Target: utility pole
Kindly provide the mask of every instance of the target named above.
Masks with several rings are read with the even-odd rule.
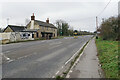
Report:
[[[7,18],[7,25],[9,25],[9,18]]]
[[[96,15],[96,29],[99,29],[98,28],[98,17]],[[97,31],[98,30],[96,30],[96,31]]]
[[[102,18],[102,22],[104,22],[104,18]]]
[[[96,39],[98,39],[98,17],[96,15]]]

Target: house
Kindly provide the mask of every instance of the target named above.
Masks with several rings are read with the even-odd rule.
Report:
[[[57,37],[57,29],[53,24],[49,23],[49,18],[47,18],[46,22],[41,21],[39,20],[35,20],[35,17],[33,12],[33,15],[31,17],[31,21],[27,24],[26,29],[25,31],[32,32],[32,37],[37,38],[44,38],[49,39],[47,38],[55,37],[53,38]]]
[[[19,26],[13,25],[9,25],[2,31],[5,32],[20,32],[24,30],[25,28],[25,26]]]
[[[35,20],[35,18],[34,13],[31,17],[31,21],[25,26],[19,26],[13,25],[9,25],[5,28],[3,32],[6,33],[10,34],[9,33],[12,35],[12,41],[15,40],[13,41],[19,40],[17,41],[22,40],[28,39],[33,40],[37,38],[43,38],[50,39],[52,37],[53,38],[57,37],[57,29],[53,24],[49,23],[49,18],[47,18],[46,22],[41,21],[37,20]],[[11,37],[10,38],[11,40]]]
[[[29,32],[25,32],[23,31],[27,29],[24,29],[27,27],[23,26],[19,26],[13,25],[8,25],[3,31],[2,35],[1,33],[3,39],[7,39],[11,41],[15,41],[28,40],[33,40],[32,36],[30,35],[33,35]]]

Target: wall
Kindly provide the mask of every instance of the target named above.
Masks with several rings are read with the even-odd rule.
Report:
[[[13,32],[13,30],[9,27],[7,27],[4,32]]]
[[[39,29],[39,25],[34,21],[34,25],[33,29]],[[32,29],[30,28],[32,24],[31,23],[31,22],[27,25],[27,29]]]
[[[15,41],[19,41],[30,40],[34,40],[34,38],[32,38],[32,33],[26,32],[9,32],[5,33],[0,33],[0,38],[2,39],[3,43],[14,42]]]
[[[55,37],[57,37],[57,29],[56,28],[52,28],[43,26],[39,26],[35,21],[34,23],[34,28],[32,29],[38,29],[37,33],[38,32],[39,33],[39,37],[40,39],[42,35],[41,32],[49,32],[53,33],[54,38]],[[27,26],[28,31],[29,30],[31,25],[31,21]],[[34,37],[36,38],[36,33]],[[55,36],[54,35],[55,33]]]
[[[11,32],[7,32],[9,33],[0,33],[0,37],[2,40],[5,39],[10,39]]]
[[[40,26],[39,27],[42,33],[43,32],[49,32],[53,33],[54,36],[54,33],[56,38],[57,36],[57,29],[55,28],[53,28]]]

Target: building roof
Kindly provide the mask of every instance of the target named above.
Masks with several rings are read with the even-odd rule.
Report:
[[[49,27],[58,29],[53,25],[54,24],[43,22],[43,21],[35,20],[35,23],[36,21],[39,25],[40,26]]]
[[[9,26],[13,31],[14,32],[19,32],[24,30],[25,26],[19,26],[13,25],[9,25],[4,29],[3,33]]]

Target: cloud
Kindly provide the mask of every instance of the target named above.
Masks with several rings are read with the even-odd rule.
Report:
[[[2,3],[2,18],[0,18],[0,24],[2,27],[2,28],[6,27],[7,23],[6,19],[9,18],[9,23],[12,24],[25,24],[25,18],[30,19],[30,15],[31,17],[32,13],[35,13],[35,17],[38,21],[39,20],[45,21],[49,16],[51,24],[52,23],[55,23],[56,20],[59,19],[65,20],[67,22],[76,29],[82,28],[80,29],[83,30],[94,31],[96,29],[95,26],[95,19],[96,15],[98,15],[103,9],[109,0],[88,0],[81,0],[81,2],[76,2],[79,0],[75,0],[75,2],[70,2],[72,1],[66,2],[33,2],[9,2],[6,0]],[[117,15],[118,11],[117,11],[118,9],[116,4],[118,3],[116,2],[111,2],[107,8],[99,17],[99,21],[100,23],[102,18],[107,18],[113,15]],[[37,1],[35,0],[30,0],[33,1]],[[18,0],[21,1],[23,0]],[[113,0],[116,1],[118,0]]]

